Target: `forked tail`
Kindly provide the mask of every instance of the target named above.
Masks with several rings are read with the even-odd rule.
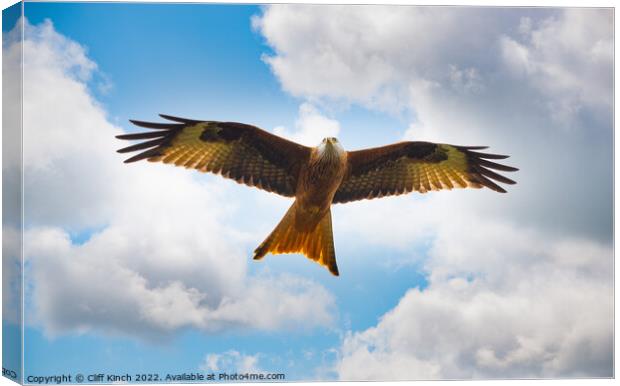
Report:
[[[296,218],[300,213],[296,201],[289,209],[278,225],[266,239],[254,252],[254,259],[261,259],[268,253],[276,254],[295,253],[299,253],[303,254],[310,259],[326,267],[333,275],[338,276],[339,274],[336,262],[332,231],[331,210],[329,210],[313,229],[307,230],[298,229]]]

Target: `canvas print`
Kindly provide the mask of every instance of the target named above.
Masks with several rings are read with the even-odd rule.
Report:
[[[353,380],[449,380],[537,378],[610,378],[614,376],[613,178],[614,16],[612,8],[449,7],[389,5],[102,3],[23,2],[3,10],[3,376],[24,384],[274,382]]]

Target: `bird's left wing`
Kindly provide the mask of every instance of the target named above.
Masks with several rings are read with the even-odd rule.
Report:
[[[232,122],[201,121],[161,115],[161,117],[173,122],[163,123],[155,123],[132,120],[133,125],[152,130],[148,132],[118,135],[118,139],[146,141],[118,150],[119,153],[139,151],[141,152],[126,160],[126,164],[144,159],[153,162],[163,162],[207,172],[217,173],[241,183],[292,198],[295,194],[298,176],[301,168],[309,158],[310,148],[287,140],[250,125]]]
[[[425,142],[402,142],[382,147],[348,152],[348,171],[334,197],[333,203],[342,203],[356,200],[377,198],[392,195],[398,195],[415,191],[422,193],[433,190],[471,187],[476,188],[486,187],[498,192],[507,192],[493,181],[509,184],[516,183],[490,169],[509,172],[518,169],[493,162],[488,159],[503,159],[509,156],[482,153],[477,151],[487,148],[480,146],[469,147]]]

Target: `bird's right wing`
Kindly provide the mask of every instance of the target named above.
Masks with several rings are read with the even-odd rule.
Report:
[[[131,120],[134,125],[152,130],[148,132],[118,135],[117,138],[127,140],[146,140],[146,141],[120,149],[119,153],[141,151],[124,162],[128,163],[145,159],[152,162],[163,162],[207,172],[217,173],[241,183],[292,198],[295,194],[300,168],[307,162],[310,154],[310,148],[287,140],[250,125],[232,122],[200,121],[161,115],[161,117],[173,122],[163,123],[155,123]]]
[[[489,161],[489,159],[503,159],[509,156],[476,152],[487,147],[479,146],[470,147],[424,142],[402,142],[387,146],[348,152],[348,171],[334,197],[333,203],[341,203],[364,199],[369,199],[392,195],[398,195],[415,191],[423,193],[433,190],[460,188],[477,188],[486,187],[498,192],[506,192],[495,181],[508,184],[516,183],[492,170],[511,172],[519,169]]]

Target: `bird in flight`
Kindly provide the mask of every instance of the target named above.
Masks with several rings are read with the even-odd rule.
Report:
[[[334,275],[339,275],[333,242],[331,204],[403,194],[415,191],[422,193],[435,190],[458,188],[488,188],[501,193],[507,192],[496,183],[512,184],[516,182],[494,171],[512,172],[519,170],[490,160],[505,159],[509,156],[478,152],[486,146],[459,146],[419,141],[401,142],[385,146],[346,152],[337,139],[332,137],[326,138],[316,147],[309,147],[290,141],[248,124],[187,119],[161,114],[166,123],[158,123],[130,120],[134,125],[151,130],[147,132],[118,135],[118,139],[145,141],[118,150],[119,153],[140,152],[124,161],[128,163],[143,160],[167,163],[217,174],[244,184],[295,199],[292,205],[272,232],[254,251],[254,259],[261,259],[267,254],[299,253],[324,266]]]

